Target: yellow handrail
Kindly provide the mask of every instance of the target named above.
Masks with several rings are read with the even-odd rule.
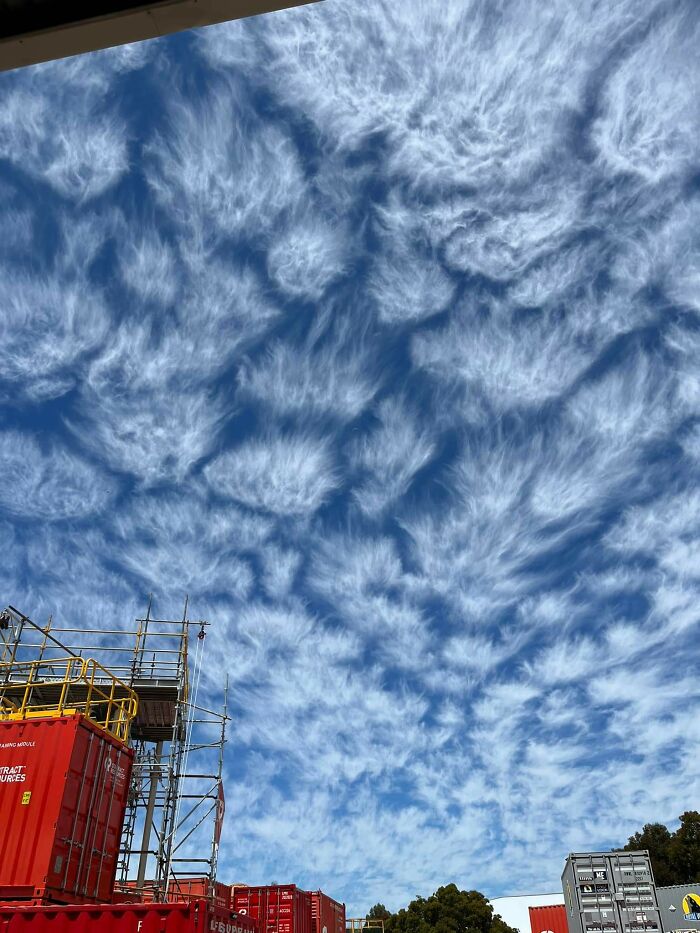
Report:
[[[137,694],[128,686],[93,659],[70,656],[61,659],[20,662],[0,662],[0,720],[16,720],[43,717],[58,717],[71,712],[79,712],[122,742],[128,741],[130,726],[137,713],[138,705]]]

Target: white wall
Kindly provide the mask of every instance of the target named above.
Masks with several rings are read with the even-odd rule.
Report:
[[[499,914],[507,924],[519,930],[523,933],[530,933],[529,906],[544,906],[564,904],[563,891],[554,893],[508,896],[490,898],[495,913]]]

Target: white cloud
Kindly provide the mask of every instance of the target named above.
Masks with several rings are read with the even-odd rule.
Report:
[[[260,554],[263,564],[262,581],[266,591],[271,598],[281,600],[291,593],[302,560],[302,554],[296,550],[282,548],[272,544],[266,544]]]
[[[401,253],[384,252],[376,260],[370,282],[371,290],[378,304],[380,320],[388,324],[410,323],[429,317],[442,311],[448,306],[455,292],[455,284],[435,259],[426,258],[407,250]]]
[[[204,50],[217,65],[246,62],[246,68],[290,105],[302,108],[334,143],[348,149],[360,146],[374,133],[386,133],[391,143],[391,169],[416,183],[432,188],[442,185],[477,185],[501,176],[506,165],[511,173],[524,174],[551,145],[566,109],[575,103],[591,60],[595,61],[602,41],[611,43],[633,16],[624,5],[599,10],[595,18],[563,5],[546,11],[521,2],[493,15],[487,28],[478,5],[445,1],[436,6],[405,5],[398,11],[386,3],[376,3],[359,21],[352,2],[341,2],[270,18],[259,29],[213,31],[202,39]]]
[[[331,338],[316,350],[308,346],[297,347],[283,342],[271,343],[262,357],[244,363],[239,370],[238,381],[240,392],[264,402],[280,415],[295,414],[307,419],[316,414],[321,415],[328,414],[343,420],[353,420],[368,406],[377,392],[382,377],[375,370],[369,345],[362,346]]]
[[[525,307],[544,307],[556,302],[564,295],[579,284],[584,277],[592,277],[593,269],[603,265],[603,257],[596,254],[595,249],[576,245],[564,247],[544,256],[541,260],[530,266],[515,280],[509,290],[509,297],[518,305]]]
[[[86,391],[83,402],[84,417],[67,423],[69,427],[84,444],[103,457],[114,469],[132,474],[150,485],[168,479],[182,481],[187,477],[195,463],[211,451],[225,414],[224,404],[208,390],[193,388],[189,391],[163,394],[159,391],[146,391],[118,396],[99,395]]]
[[[14,396],[40,400],[61,396],[74,387],[83,372],[86,358],[101,346],[108,332],[111,318],[102,291],[92,283],[88,275],[89,265],[103,246],[109,231],[108,225],[90,217],[71,223],[65,222],[59,227],[56,258],[52,261],[39,262],[32,270],[28,264],[7,263],[0,274],[0,336],[5,352],[1,377],[11,383]]]
[[[147,173],[147,178],[157,198],[194,244],[215,242],[224,236],[239,235],[256,231],[258,235],[274,230],[282,211],[298,204],[306,193],[306,185],[296,151],[292,143],[276,125],[262,123],[244,109],[239,89],[233,84],[221,82],[193,103],[178,93],[171,96],[169,129],[150,146],[151,161]]]
[[[101,295],[86,282],[66,280],[54,275],[32,277],[6,268],[0,278],[0,336],[5,350],[2,377],[19,384],[19,392],[38,399],[60,396],[73,386],[83,357],[102,343],[106,334],[109,320]]]
[[[144,301],[153,301],[159,304],[168,305],[172,303],[177,293],[178,284],[174,258],[171,249],[152,231],[135,240],[127,234],[121,248],[121,274],[126,284]]]
[[[368,436],[353,444],[352,456],[354,467],[369,475],[353,493],[362,511],[369,515],[378,515],[394,504],[406,492],[416,473],[428,464],[436,452],[436,445],[428,432],[421,428],[416,414],[399,399],[390,398],[380,402],[376,413],[381,425]]]
[[[658,183],[690,167],[698,153],[697,139],[700,120],[691,88],[685,79],[687,70],[694,58],[698,35],[698,23],[679,9],[657,28],[648,31],[647,38],[622,59],[603,89],[601,114],[593,125],[592,136],[605,167],[616,172],[633,172],[649,183]]]
[[[2,251],[5,256],[10,256],[14,260],[20,259],[30,250],[34,237],[34,214],[27,210],[13,209],[3,203],[3,209],[0,215],[0,241],[2,245]]]
[[[469,394],[485,397],[496,413],[520,406],[537,405],[562,394],[590,364],[593,358],[592,347],[580,339],[568,320],[563,320],[543,314],[535,318],[511,319],[496,309],[487,317],[477,311],[466,308],[443,329],[417,335],[412,342],[412,357],[416,366],[424,369],[439,380],[458,380],[464,383]]]
[[[5,512],[19,517],[55,520],[74,518],[78,519],[103,512],[117,491],[116,484],[99,469],[54,441],[48,441],[42,446],[33,435],[15,431],[0,432],[0,458],[3,464],[3,481],[0,485],[0,504]]]
[[[700,332],[695,329],[691,330],[677,325],[669,330],[666,335],[666,343],[675,356],[674,367],[678,381],[678,399],[681,404],[679,416],[686,415],[696,417],[700,412],[700,372],[697,366],[698,353],[700,352]]]
[[[460,616],[488,621],[527,584],[516,579],[515,570],[527,559],[535,555],[541,546],[533,533],[537,529],[526,507],[525,493],[530,476],[538,461],[537,444],[512,444],[496,434],[481,444],[476,443],[468,447],[454,468],[453,475],[454,500],[449,508],[408,516],[401,521],[410,538],[412,555],[420,572],[420,587],[426,586],[454,604]]]
[[[530,193],[528,200],[511,204],[498,202],[493,209],[475,209],[472,201],[458,202],[436,212],[444,231],[446,264],[458,271],[483,275],[498,281],[507,281],[524,272],[528,266],[562,244],[563,238],[576,230],[577,203],[570,190],[553,193],[544,189]]]
[[[206,467],[204,473],[211,487],[220,494],[237,500],[250,507],[281,515],[308,515],[317,510],[340,483],[330,445],[326,440],[300,435],[288,435],[248,441],[233,450],[220,455]]]
[[[97,100],[91,88],[78,84],[47,81],[37,81],[34,87],[15,88],[5,95],[0,110],[0,155],[37,180],[44,180],[61,195],[79,201],[88,200],[103,194],[121,178],[128,168],[127,133],[123,122],[116,114],[95,108]]]
[[[687,456],[700,463],[700,425],[696,425],[681,441],[681,445]]]
[[[532,662],[526,665],[527,672],[537,685],[549,686],[568,683],[574,681],[587,680],[605,668],[606,654],[592,640],[584,638],[573,640],[559,639],[539,653]]]
[[[548,443],[545,466],[533,481],[532,505],[538,515],[555,521],[582,511],[592,518],[596,509],[620,495],[635,473],[646,444],[668,435],[678,419],[678,411],[674,404],[673,384],[666,374],[644,356],[639,356],[628,363],[581,387],[568,403],[565,417],[556,434]]]
[[[669,496],[658,498],[647,505],[632,507],[625,512],[621,521],[610,530],[604,539],[607,546],[626,553],[644,553],[654,557],[669,540],[687,538],[700,532],[700,492],[694,489]]]
[[[325,535],[314,542],[311,566],[308,573],[309,584],[319,593],[341,604],[352,605],[375,592],[388,590],[401,584],[403,572],[395,542],[390,537],[372,538],[365,535]]]
[[[193,488],[178,494],[142,494],[132,499],[128,508],[115,518],[115,545],[114,560],[142,579],[165,600],[178,598],[185,592],[194,598],[209,593],[221,593],[234,600],[244,600],[250,595],[254,581],[251,565],[240,554],[262,548],[272,529],[269,520],[248,514],[232,506],[212,508]]]
[[[267,260],[268,270],[272,279],[282,291],[294,298],[301,298],[312,301],[318,301],[332,282],[343,274],[347,267],[347,250],[348,236],[339,224],[332,224],[320,216],[307,211],[281,233],[276,232],[269,250]]]
[[[700,236],[698,232],[700,211],[697,199],[685,198],[665,208],[662,201],[657,208],[657,212],[663,212],[661,221],[655,217],[650,218],[643,230],[634,230],[632,235],[628,232],[613,258],[612,269],[615,278],[623,288],[637,290],[647,287],[662,289],[671,302],[700,312]]]
[[[599,380],[589,382],[579,390],[568,404],[568,411],[572,422],[580,431],[589,430],[607,442],[620,445],[631,442],[640,443],[662,436],[673,426],[677,415],[674,411],[673,383],[668,374],[656,364],[653,358],[641,354],[636,357],[632,356],[626,365],[618,367]]]
[[[81,420],[71,420],[70,425],[83,442],[101,452],[114,468],[132,473],[151,484],[169,476],[182,481],[196,462],[210,452],[231,405],[211,384],[220,372],[232,363],[236,356],[263,335],[278,311],[263,299],[256,278],[249,271],[214,263],[191,277],[177,309],[177,319],[158,322],[146,317],[138,321],[125,319],[104,351],[91,362],[80,396]]]

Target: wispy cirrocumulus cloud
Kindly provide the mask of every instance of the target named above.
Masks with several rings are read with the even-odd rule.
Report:
[[[567,851],[618,845],[646,820],[672,821],[698,797],[700,768],[684,751],[700,712],[688,667],[698,635],[700,532],[700,112],[697,105],[700,10],[686,0],[483,4],[480,0],[328,2],[1,76],[0,115],[0,411],[2,579],[6,600],[39,618],[124,624],[152,590],[163,612],[179,612],[184,594],[212,622],[204,692],[216,704],[225,673],[231,678],[234,722],[227,754],[231,801],[220,865],[222,877],[255,883],[277,878],[326,889],[360,916],[377,900],[395,907],[450,880],[494,894],[555,888]]]
[[[43,450],[35,438],[17,431],[0,432],[0,457],[4,465],[5,476],[0,493],[0,501],[4,510],[9,514],[24,518],[44,519],[49,521],[67,518],[81,518],[103,511],[116,492],[115,484],[97,468],[62,447],[49,444]]]
[[[257,439],[246,443],[239,448],[221,455],[205,468],[205,474],[212,488],[221,495],[228,496],[254,509],[259,509],[281,515],[295,515],[312,514],[321,506],[329,494],[339,483],[327,442],[310,437],[296,435]]]

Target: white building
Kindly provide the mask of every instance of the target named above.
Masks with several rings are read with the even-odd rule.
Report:
[[[554,893],[519,895],[490,898],[495,913],[500,915],[508,925],[517,929],[522,933],[530,933],[529,906],[547,906],[564,904],[564,897],[562,891]]]

